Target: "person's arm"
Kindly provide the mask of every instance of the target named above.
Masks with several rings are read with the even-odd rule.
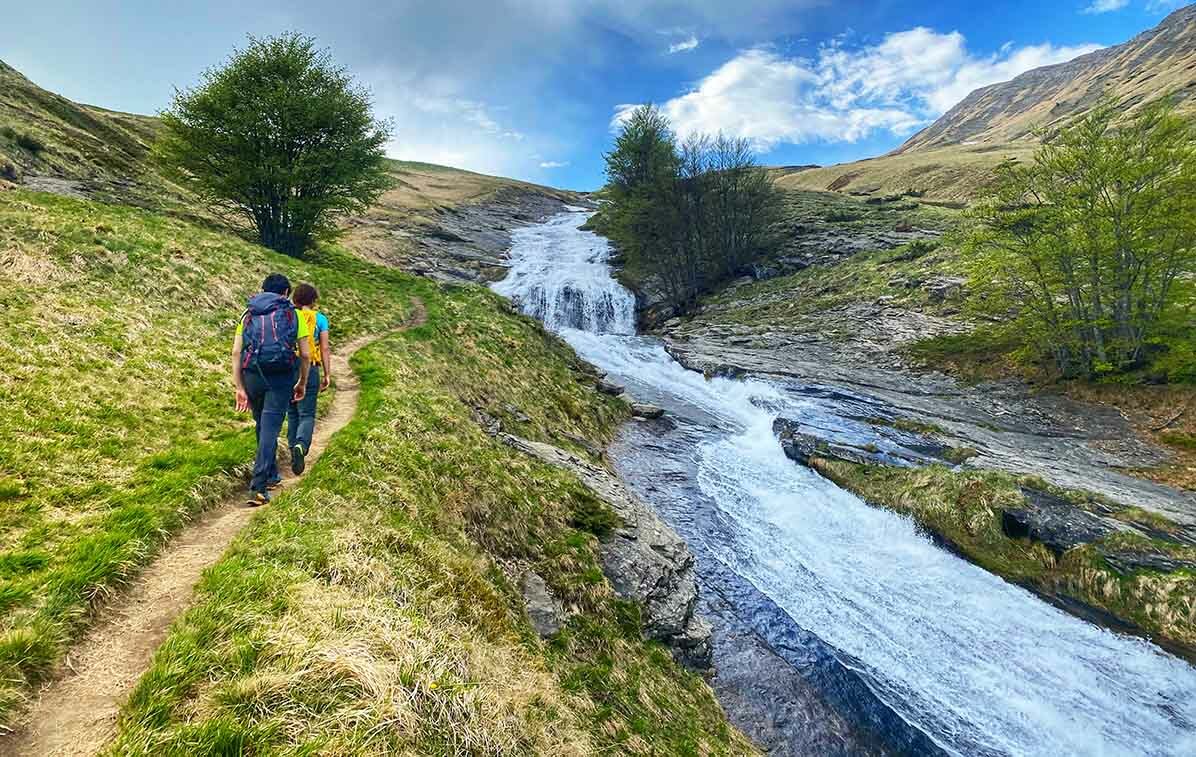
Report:
[[[232,375],[235,391],[236,402],[235,407],[238,412],[244,412],[249,410],[249,403],[242,376],[242,357],[243,341],[242,334],[239,329],[235,336],[231,355],[232,361]]]
[[[297,402],[303,399],[305,395],[311,356],[310,340],[303,338],[299,338],[300,365],[299,378],[294,388],[293,401]]]
[[[320,335],[320,348],[322,364],[321,389],[325,389],[329,386],[331,378],[331,366],[330,343],[328,329],[323,329]]]

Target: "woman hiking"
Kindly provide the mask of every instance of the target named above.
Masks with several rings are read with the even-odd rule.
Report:
[[[284,275],[276,273],[266,277],[259,293],[251,297],[237,327],[232,352],[232,374],[238,411],[253,411],[257,448],[248,502],[252,507],[270,502],[267,490],[277,478],[276,449],[283,419],[290,403],[303,400],[308,385],[311,333],[306,322],[301,319],[288,296],[291,290],[290,282]]]
[[[311,362],[304,394],[291,402],[287,414],[287,432],[292,470],[297,476],[305,469],[305,458],[310,449],[314,429],[319,391],[328,388],[331,378],[329,324],[325,315],[315,309],[319,297],[317,289],[310,283],[301,283],[295,288],[292,299],[303,328],[311,356]]]

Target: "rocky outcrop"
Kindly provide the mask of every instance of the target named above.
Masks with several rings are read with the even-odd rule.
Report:
[[[562,629],[564,621],[564,611],[559,601],[552,595],[543,578],[530,570],[522,577],[521,590],[530,622],[538,634],[544,638],[554,635]]]
[[[644,419],[657,419],[662,417],[665,412],[663,408],[647,403],[632,402],[631,407],[631,412],[634,417]]]
[[[874,443],[857,445],[823,437],[809,431],[801,422],[785,418],[777,418],[773,424],[773,429],[786,456],[802,465],[809,466],[812,458],[816,457],[829,460],[837,460],[860,464],[916,465],[937,462],[953,464],[956,450],[925,435],[908,432],[901,433],[876,426],[877,439],[884,447]]]
[[[616,593],[622,598],[638,602],[643,609],[644,629],[647,635],[670,646],[679,661],[691,668],[705,670],[711,666],[711,626],[694,612],[698,594],[694,571],[694,559],[685,542],[648,507],[636,497],[608,470],[552,445],[528,440],[499,431],[495,437],[515,449],[556,467],[571,471],[615,512],[622,524],[601,542],[601,558],[604,572]]]
[[[1081,509],[1068,500],[1044,491],[1022,487],[1025,505],[1015,508],[1008,508],[1002,511],[1002,531],[1010,538],[1024,538],[1042,544],[1058,557],[1073,548],[1099,540],[1113,533],[1117,528],[1112,522]]]
[[[349,245],[358,253],[382,263],[446,283],[483,283],[500,279],[506,274],[512,229],[542,221],[567,210],[570,204],[587,202],[585,196],[526,185],[513,185],[499,188],[485,200],[438,208],[415,221],[404,216],[391,217],[385,213],[368,214],[348,219]]]

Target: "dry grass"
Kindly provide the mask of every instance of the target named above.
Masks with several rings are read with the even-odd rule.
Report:
[[[1003,145],[960,145],[895,155],[887,155],[866,160],[792,173],[780,178],[777,184],[784,188],[866,193],[874,195],[917,193],[923,201],[957,203],[967,203],[994,178],[994,170],[1005,158],[1030,159],[1036,146],[1028,141]]]

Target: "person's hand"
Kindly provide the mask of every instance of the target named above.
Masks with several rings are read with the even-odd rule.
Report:
[[[235,391],[235,407],[237,412],[247,412],[250,408],[248,397],[244,389],[238,388]]]
[[[295,385],[293,393],[293,400],[291,401],[297,402],[301,401],[305,397],[306,391],[305,383],[300,382]]]
[[[329,387],[331,379],[330,373],[326,372],[321,375],[320,387],[321,391],[325,390]]]

